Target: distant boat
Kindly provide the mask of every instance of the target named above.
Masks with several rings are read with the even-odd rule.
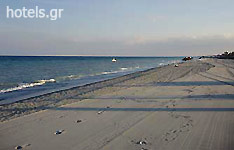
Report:
[[[114,57],[112,60],[112,62],[116,62],[117,61]]]

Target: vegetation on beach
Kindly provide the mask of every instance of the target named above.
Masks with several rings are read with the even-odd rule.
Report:
[[[227,51],[221,54],[209,56],[204,56],[200,57],[200,59],[203,58],[212,58],[225,59],[234,59],[234,52],[229,52]]]

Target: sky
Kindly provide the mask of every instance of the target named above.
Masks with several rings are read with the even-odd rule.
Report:
[[[120,56],[196,56],[218,54],[226,50],[231,51],[234,49],[234,0],[151,0],[0,0],[0,55],[77,55]],[[38,7],[46,10],[55,9],[64,9],[61,18],[54,21],[47,19],[6,18],[6,5],[13,9],[32,8]]]

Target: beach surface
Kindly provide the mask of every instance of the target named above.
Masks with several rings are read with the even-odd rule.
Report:
[[[140,150],[179,150],[183,149],[188,150],[234,150],[234,60],[204,59],[202,60],[192,61],[181,63],[177,67],[170,65],[139,72],[113,79],[84,86],[40,96],[15,103],[0,106],[0,150],[8,150],[18,148],[29,150]]]

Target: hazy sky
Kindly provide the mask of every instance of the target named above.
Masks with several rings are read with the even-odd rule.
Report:
[[[0,54],[3,55],[111,55],[154,56],[203,55],[220,53],[225,50],[230,50],[234,49],[234,0],[0,0]],[[60,8],[64,9],[61,19],[54,21],[47,19],[6,19],[6,6],[16,9],[24,6],[27,8],[35,8],[35,6],[48,10],[54,8]]]

